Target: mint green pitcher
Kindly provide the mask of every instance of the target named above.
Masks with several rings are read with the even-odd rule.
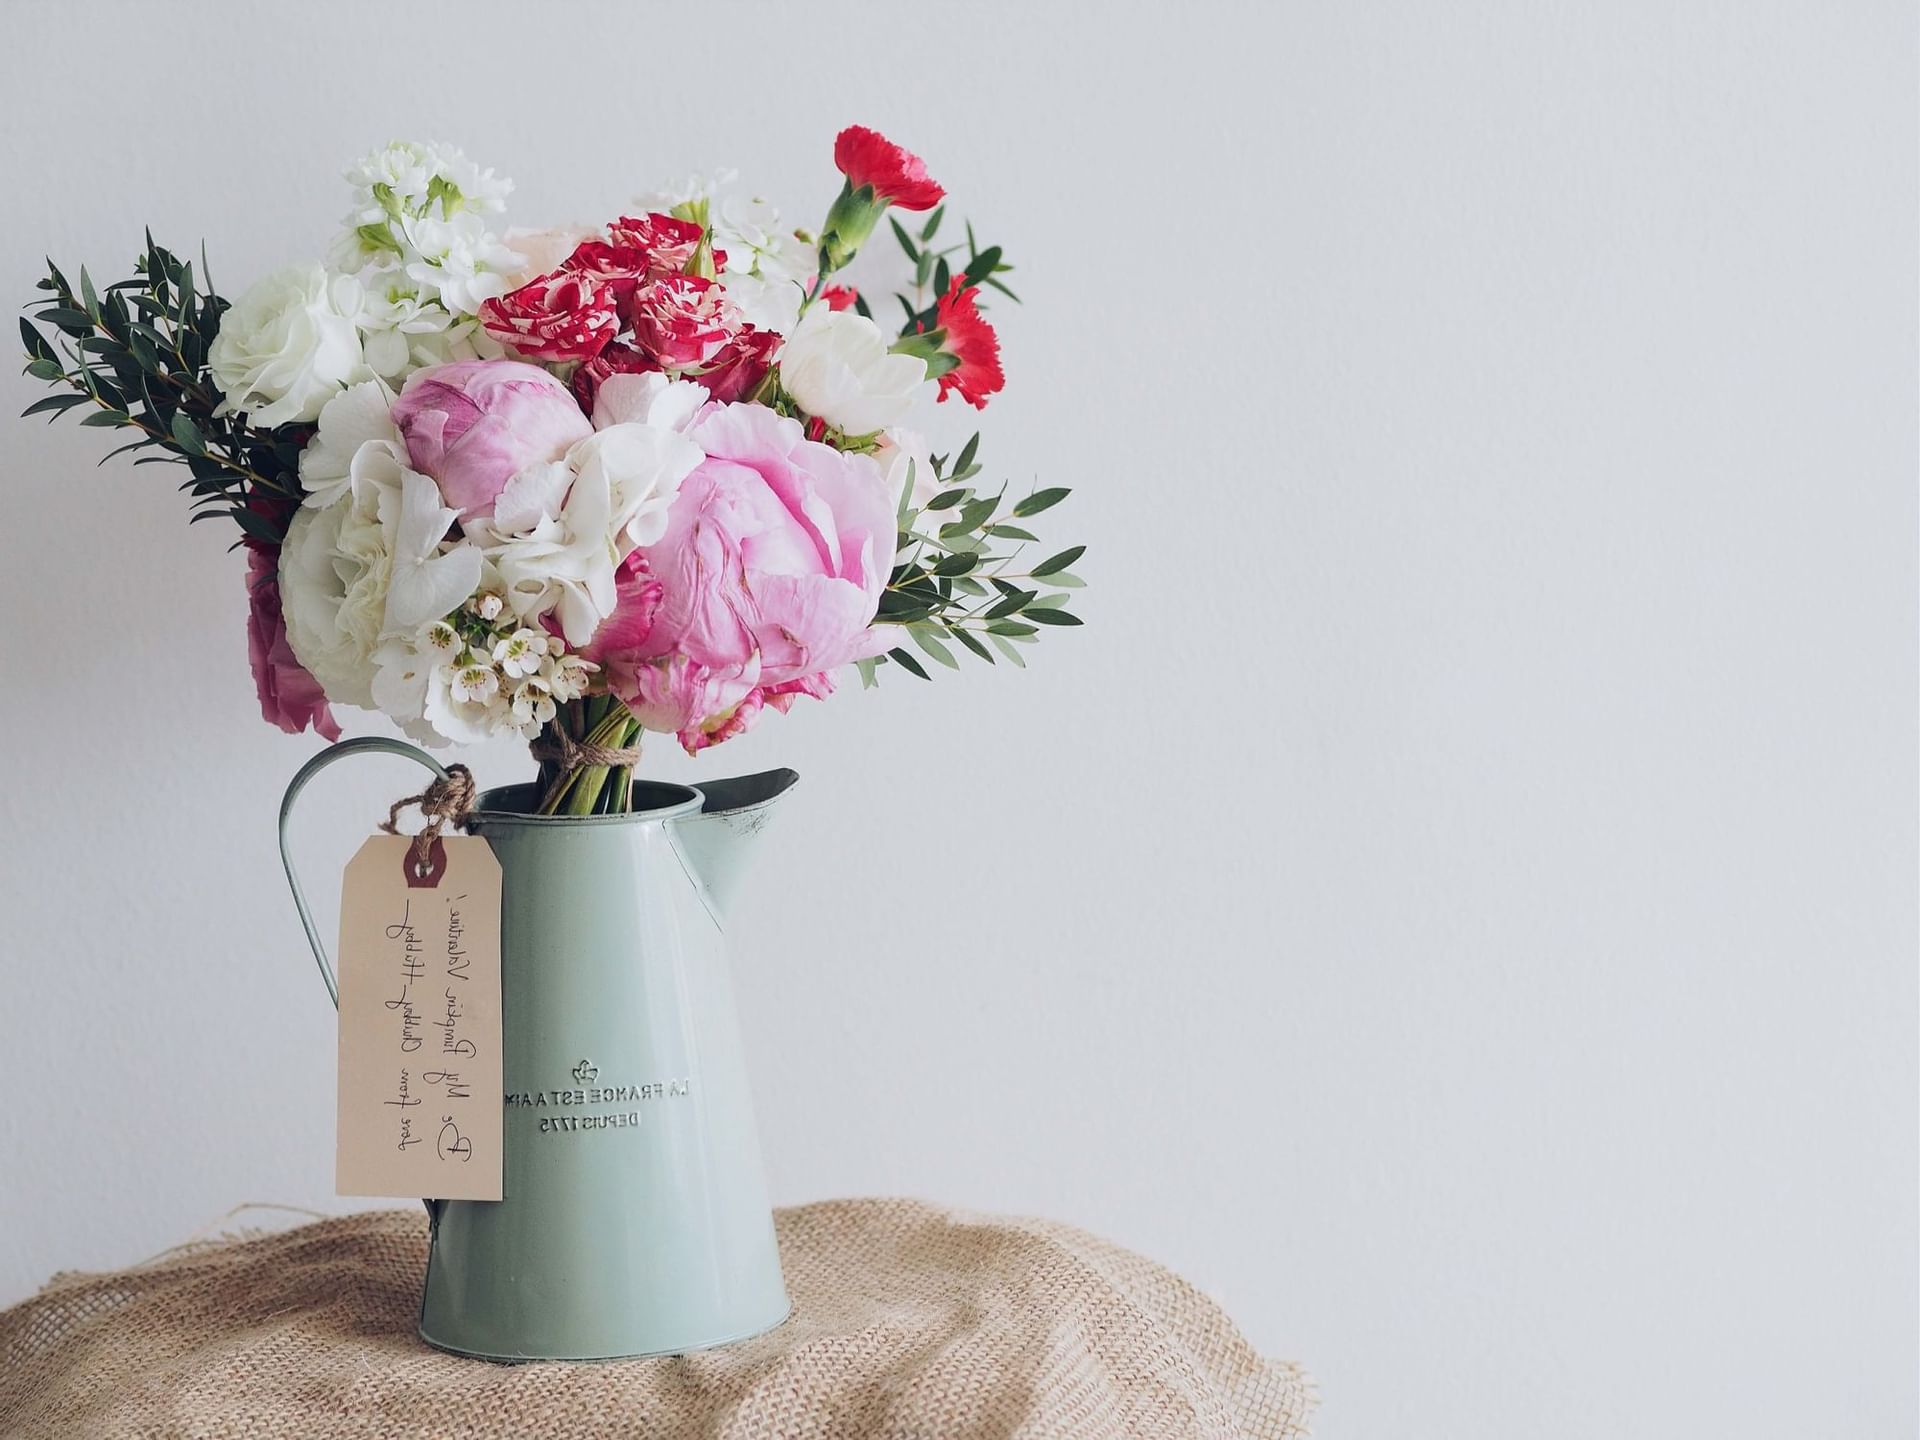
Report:
[[[765,1186],[722,934],[746,854],[796,773],[779,770],[699,787],[636,781],[634,813],[584,817],[536,816],[533,785],[484,791],[468,828],[488,841],[502,868],[502,1011],[504,1035],[504,1198],[499,1201],[429,1200],[430,1249],[418,1330],[429,1345],[494,1361],[581,1360],[682,1353],[752,1337],[780,1323],[789,1311]],[[319,770],[354,753],[403,754],[445,778],[428,754],[400,741],[374,738],[343,742],[314,757],[292,780],[280,811],[281,849],[296,906],[330,994],[337,985],[287,852],[287,822],[298,795]]]

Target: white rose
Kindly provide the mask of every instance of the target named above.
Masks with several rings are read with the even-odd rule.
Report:
[[[781,386],[805,411],[850,436],[875,433],[905,416],[927,375],[926,362],[917,357],[890,353],[886,336],[873,321],[853,311],[833,311],[817,304],[804,317],[779,354]]]
[[[314,420],[327,400],[348,384],[369,377],[356,322],[362,299],[359,284],[349,276],[330,276],[322,266],[315,264],[285,269],[257,283],[224,316],[208,357],[211,370],[231,410],[245,413],[255,426],[268,427]]]

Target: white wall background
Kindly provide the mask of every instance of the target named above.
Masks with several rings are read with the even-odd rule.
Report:
[[[322,247],[345,203],[338,168],[390,135],[445,136],[518,180],[517,222],[603,217],[662,178],[727,164],[807,218],[832,196],[831,134],[858,119],[910,143],[1018,266],[1026,309],[1000,309],[1011,387],[983,418],[994,472],[1080,487],[1050,533],[1090,541],[1085,631],[1049,637],[1026,675],[976,669],[801,707],[697,763],[656,750],[669,777],[794,764],[805,773],[739,934],[742,997],[777,1197],[899,1192],[1070,1219],[1166,1260],[1220,1297],[1264,1350],[1308,1361],[1324,1386],[1327,1436],[1911,1436],[1916,1430],[1916,28],[1907,5],[1665,4],[890,6],[612,5],[9,8],[1,47],[0,296],[26,299],[42,253],[117,275],[141,236],[208,248],[226,290]],[[24,1296],[54,1269],[131,1263],[252,1198],[331,1207],[331,1018],[282,889],[271,837],[278,788],[313,748],[256,720],[244,652],[242,563],[207,526],[189,533],[163,469],[93,468],[107,434],[6,421],[0,912],[0,1301]],[[320,875],[414,774],[396,761],[317,792],[300,842]],[[527,763],[504,746],[476,757],[484,779],[516,779]],[[0,397],[17,412],[37,387],[10,375]]]

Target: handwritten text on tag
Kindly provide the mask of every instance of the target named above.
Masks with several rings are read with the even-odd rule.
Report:
[[[339,1058],[336,1187],[341,1195],[484,1200],[502,1199],[503,1085],[500,992],[500,868],[486,840],[477,837],[437,836],[426,868],[414,865],[412,836],[370,837],[344,873],[339,954]]]

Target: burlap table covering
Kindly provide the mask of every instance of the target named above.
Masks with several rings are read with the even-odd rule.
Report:
[[[1259,1358],[1215,1304],[1161,1266],[1063,1224],[963,1213],[902,1199],[819,1203],[778,1212],[777,1229],[794,1315],[774,1332],[737,1346],[687,1356],[603,1364],[502,1366],[445,1355],[422,1344],[414,1332],[426,1241],[424,1216],[416,1210],[358,1214],[262,1236],[191,1246],[125,1272],[59,1275],[39,1296],[0,1314],[0,1434],[9,1437],[474,1437],[725,1437],[729,1440],[1118,1440],[1277,1440],[1306,1434],[1313,1393],[1300,1367]]]

